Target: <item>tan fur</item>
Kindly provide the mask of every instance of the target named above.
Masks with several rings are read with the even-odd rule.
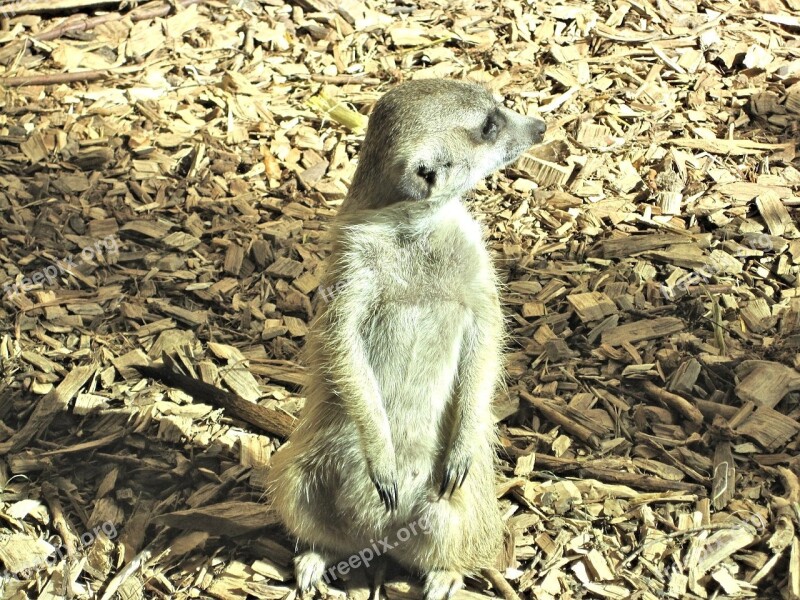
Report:
[[[362,551],[413,522],[419,531],[387,554],[426,577],[425,596],[431,600],[445,598],[462,585],[462,575],[492,564],[501,546],[503,527],[494,494],[494,428],[490,402],[501,377],[501,351],[504,329],[495,273],[478,224],[463,205],[462,196],[485,176],[511,161],[543,137],[544,123],[498,106],[489,93],[477,85],[444,80],[403,83],[382,97],[373,111],[352,186],[333,227],[333,248],[323,289],[331,292],[307,339],[306,357],[310,372],[305,392],[307,401],[300,425],[272,460],[269,495],[281,519],[305,551],[295,562],[299,587],[304,591],[317,584],[326,569]]]

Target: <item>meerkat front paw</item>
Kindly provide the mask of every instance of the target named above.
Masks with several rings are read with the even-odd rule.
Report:
[[[447,499],[451,498],[454,492],[462,486],[469,472],[471,464],[471,458],[469,454],[456,448],[452,448],[446,461],[439,492],[440,499]]]
[[[457,591],[463,587],[463,579],[461,574],[455,571],[443,570],[435,570],[430,572],[425,576],[424,591],[424,600],[447,600]]]
[[[395,476],[386,476],[372,475],[371,480],[377,491],[379,496],[387,511],[391,512],[397,509],[398,505],[398,485]]]
[[[387,511],[395,511],[398,507],[398,487],[395,462],[393,458],[387,458],[386,460],[380,461],[373,461],[370,467],[370,478],[377,491],[379,496]]]
[[[297,587],[303,596],[314,588],[322,580],[324,573],[326,564],[325,557],[321,554],[312,550],[310,550],[298,555],[295,559],[295,572]]]

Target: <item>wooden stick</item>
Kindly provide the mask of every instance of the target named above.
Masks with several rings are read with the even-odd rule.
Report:
[[[168,357],[164,356],[165,365],[134,366],[141,374],[177,388],[189,394],[197,400],[222,407],[227,410],[230,414],[264,431],[285,439],[294,428],[296,419],[288,413],[266,407],[246,400],[236,394],[175,371],[170,366],[175,363]]]
[[[372,85],[377,85],[382,82],[379,78],[354,75],[337,75],[333,76],[319,75],[311,75],[310,79],[316,82],[337,85],[359,84]]]
[[[577,474],[582,478],[594,478],[606,483],[614,483],[628,486],[635,489],[656,492],[681,491],[701,495],[706,495],[706,488],[700,485],[686,482],[668,480],[657,477],[644,475],[611,469],[595,467],[578,469]]]
[[[561,475],[574,473],[583,478],[596,479],[604,483],[619,484],[626,485],[634,489],[656,492],[665,492],[674,491],[690,493],[700,496],[706,496],[706,488],[702,485],[679,481],[672,481],[653,476],[648,476],[609,468],[594,466],[603,463],[603,460],[580,461],[570,458],[557,457],[537,452],[535,458],[538,473],[545,470]]]
[[[714,417],[718,415],[726,419],[730,419],[738,412],[738,408],[734,406],[726,405],[711,401],[697,399],[696,402],[697,407],[708,421],[713,421]]]
[[[576,422],[560,412],[555,404],[546,399],[538,398],[534,397],[525,391],[520,389],[520,396],[525,400],[532,404],[544,417],[553,423],[562,427],[567,431],[577,437],[582,441],[595,449],[599,449],[601,445],[600,438],[586,427]]]
[[[117,12],[90,18],[69,20],[56,27],[34,37],[40,41],[49,41],[60,37],[67,33],[83,32],[105,23],[129,18],[132,22],[136,22],[166,16],[173,10],[173,5],[166,2],[154,1],[136,8],[127,13],[122,14]],[[206,0],[177,0],[176,4],[184,8],[194,4],[200,4]]]
[[[692,423],[699,424],[703,422],[703,415],[700,410],[683,397],[663,389],[657,386],[651,381],[645,381],[643,384],[644,391],[654,398],[662,402],[671,408],[675,410],[691,421]]]
[[[480,572],[502,596],[506,600],[520,600],[520,598],[515,592],[512,587],[499,571],[493,568],[484,568]]]
[[[61,12],[78,9],[92,8],[114,4],[120,4],[119,0],[13,0],[10,2],[0,2],[0,11],[13,16],[25,14],[39,14]]]
[[[42,85],[42,86],[83,81],[94,81],[106,78],[112,74],[112,70],[104,69],[102,70],[89,70],[70,73],[53,73],[41,75],[23,76],[0,78],[0,86],[11,87],[31,86]]]
[[[0,62],[10,59],[29,46],[33,40],[38,41],[50,41],[59,38],[68,33],[77,33],[90,30],[99,25],[128,18],[133,22],[151,19],[168,15],[173,9],[173,5],[166,2],[154,1],[123,14],[116,12],[90,18],[83,16],[72,19],[67,19],[56,27],[35,36],[28,37],[19,42],[9,44],[0,51]],[[205,0],[174,0],[178,6],[184,7],[205,2]]]
[[[68,556],[74,557],[80,542],[79,536],[75,534],[69,521],[64,513],[63,508],[58,496],[58,490],[56,486],[48,481],[44,481],[41,487],[42,495],[49,506],[51,511],[54,526],[61,536]]]

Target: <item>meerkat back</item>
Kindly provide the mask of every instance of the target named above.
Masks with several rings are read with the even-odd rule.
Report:
[[[270,474],[270,496],[281,519],[304,550],[295,561],[298,585],[302,591],[387,555],[425,577],[425,596],[430,600],[446,598],[462,585],[462,576],[492,563],[501,545],[503,526],[494,495],[494,429],[490,402],[501,375],[503,322],[494,270],[479,227],[465,206],[463,197],[476,183],[542,139],[544,122],[518,114],[498,104],[486,90],[477,85],[447,80],[423,80],[402,84],[380,98],[371,116],[352,185],[333,227],[333,248],[323,288],[332,291],[309,336],[307,357],[309,370],[305,407],[300,426],[274,458]]]

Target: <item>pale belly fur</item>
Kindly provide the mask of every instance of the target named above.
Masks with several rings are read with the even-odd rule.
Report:
[[[405,472],[398,474],[400,478],[427,479],[436,457],[441,456],[447,447],[449,431],[444,428],[451,397],[454,392],[458,370],[459,354],[467,313],[463,306],[451,300],[426,299],[423,303],[388,302],[382,305],[365,331],[365,345],[379,385],[390,425],[395,452]]]

